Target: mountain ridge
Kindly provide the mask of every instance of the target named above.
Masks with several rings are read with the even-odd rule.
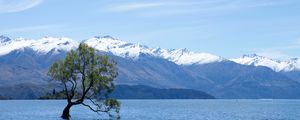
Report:
[[[207,53],[198,53],[189,51],[186,49],[172,49],[154,48],[150,48],[146,46],[135,43],[130,43],[114,38],[110,36],[102,36],[104,37],[95,36],[95,37],[81,41],[97,49],[98,50],[106,52],[110,52],[118,56],[130,58],[137,59],[140,53],[147,54],[162,58],[167,59],[178,64],[202,64],[212,62],[225,60],[224,58]],[[35,40],[20,38],[14,39],[10,39],[10,41],[5,41],[0,43],[1,48],[0,51],[0,55],[4,55],[14,50],[28,47],[32,48],[38,52],[43,53],[51,52],[50,51],[55,48],[61,50],[67,51],[76,48],[80,42],[64,37],[59,38],[49,37],[43,37],[43,38]],[[68,42],[72,44],[68,46],[61,45]],[[50,47],[44,47],[48,41]]]
[[[138,59],[141,53],[150,55],[161,58],[166,59],[179,65],[205,64],[216,62],[228,61],[232,61],[241,64],[245,65],[262,66],[268,67],[277,72],[281,72],[300,71],[300,58],[292,58],[285,61],[281,61],[272,59],[254,54],[243,55],[242,57],[235,58],[231,59],[227,59],[223,57],[203,52],[192,52],[185,48],[183,49],[172,49],[154,48],[150,48],[145,45],[141,45],[137,43],[130,43],[120,40],[108,35],[104,36],[96,36],[92,38],[79,41],[74,40],[66,37],[51,37],[45,36],[38,40],[20,38],[12,39],[6,36],[0,35],[0,56],[7,54],[12,51],[19,49],[23,49],[27,47],[31,48],[41,54],[46,54],[52,50],[54,54],[60,51],[68,51],[77,47],[80,42],[85,43],[101,51],[105,52],[109,52],[115,55],[126,58],[134,59]]]
[[[241,57],[233,59],[230,59],[230,60],[240,64],[247,65],[259,66],[263,66],[268,67],[277,72],[282,72],[299,71],[300,69],[300,59],[298,58],[292,58],[288,60],[284,61],[276,60],[266,57],[255,54],[250,54],[248,55],[244,55]]]
[[[300,72],[296,71],[290,72],[277,72],[268,67],[263,66],[247,65],[240,64],[224,58],[209,54],[208,57],[200,53],[193,53],[185,49],[175,49],[171,50],[159,48],[150,48],[146,46],[138,44],[130,43],[113,38],[111,36],[101,37],[95,37],[83,41],[98,50],[100,54],[108,55],[118,62],[117,66],[119,74],[115,81],[117,85],[144,85],[163,89],[168,88],[191,89],[203,91],[219,98],[267,98],[271,99],[276,98],[300,98],[300,80],[298,76],[300,76]],[[29,41],[29,43],[22,47],[18,46],[8,53],[4,55],[0,55],[0,87],[11,86],[25,86],[30,88],[31,85],[42,86],[46,86],[48,78],[47,73],[48,69],[53,62],[65,58],[69,49],[75,49],[80,42],[65,38],[44,37],[36,41],[24,39],[10,40],[3,40],[0,49],[7,48],[7,45],[15,46],[11,43]],[[31,89],[27,89],[32,93],[22,97],[37,96],[41,94],[34,94]],[[21,98],[23,91],[18,91],[19,89],[14,88],[14,92],[18,92]],[[185,61],[185,59],[192,60],[182,64],[178,61],[182,60]],[[8,93],[0,93],[0,95],[14,95],[8,91]],[[182,56],[193,56],[195,55],[197,59]],[[255,55],[248,55],[249,58]],[[43,89],[39,93],[45,92]],[[212,59],[208,59],[211,55]]]

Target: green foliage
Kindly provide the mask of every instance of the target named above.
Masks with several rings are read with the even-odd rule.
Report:
[[[119,103],[116,99],[110,98],[108,100],[107,98],[104,102],[104,103],[107,107],[107,109],[111,109],[114,110],[115,114],[110,112],[108,113],[110,117],[117,119],[120,119],[119,113],[120,107],[120,101]]]
[[[115,86],[113,82],[115,77],[117,76],[116,62],[110,59],[105,55],[98,55],[95,49],[81,42],[77,50],[72,50],[69,52],[64,60],[57,61],[53,63],[48,72],[48,75],[55,81],[61,82],[64,87],[64,93],[67,98],[69,104],[72,105],[82,104],[88,107],[94,111],[103,111],[101,110],[94,110],[88,105],[82,102],[86,99],[93,100],[97,100],[97,102],[105,101],[109,100],[111,104],[101,103],[108,106],[105,108],[115,109],[120,107],[117,100],[108,99],[108,95],[112,92]],[[93,105],[100,106],[99,104],[95,104]],[[106,112],[109,110],[105,109],[104,112]]]
[[[105,105],[115,109],[119,110],[120,107],[120,103],[115,99],[110,98],[105,100]]]

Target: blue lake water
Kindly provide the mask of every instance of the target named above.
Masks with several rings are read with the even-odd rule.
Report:
[[[121,100],[121,119],[124,120],[300,120],[300,100]],[[4,100],[0,102],[0,120],[60,120],[61,112],[67,102],[63,100]],[[104,119],[108,117],[104,114],[97,114],[82,106],[76,106],[71,109],[71,115],[73,120],[89,120]]]

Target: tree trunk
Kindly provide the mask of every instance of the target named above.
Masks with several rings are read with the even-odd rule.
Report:
[[[68,104],[64,109],[61,117],[64,119],[69,119],[70,118],[70,114],[68,113],[70,113],[70,109],[72,106],[72,104],[68,103]]]

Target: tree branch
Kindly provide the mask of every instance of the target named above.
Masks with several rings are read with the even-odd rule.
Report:
[[[87,107],[91,110],[95,112],[109,112],[109,109],[102,110],[100,109],[95,109],[89,105],[84,103],[80,103],[83,105]]]
[[[86,66],[84,61],[83,64],[83,69],[82,67],[83,71],[80,70],[80,71],[82,75],[82,93],[86,92],[85,91],[85,79],[86,81],[85,76],[86,78],[85,73],[85,68]]]
[[[101,105],[100,105],[93,101],[91,98],[87,97],[86,98],[91,101],[94,105],[100,108],[103,106]]]
[[[71,80],[69,80],[72,85],[71,90],[71,94],[70,98],[72,99],[74,95],[74,93],[75,83]]]
[[[70,97],[68,93],[68,89],[66,83],[64,82],[62,82],[64,85],[67,98],[69,104],[70,102],[71,104],[71,100]]]

